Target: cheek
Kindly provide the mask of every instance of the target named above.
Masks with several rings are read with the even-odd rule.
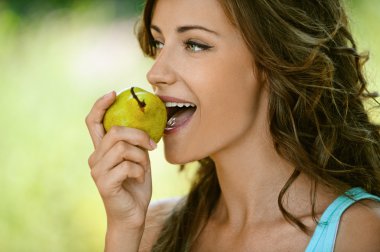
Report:
[[[200,98],[201,106],[215,110],[219,110],[227,112],[228,111],[239,114],[239,112],[243,112],[251,109],[255,102],[254,102],[260,91],[260,84],[255,76],[253,68],[249,61],[245,64],[240,61],[230,61],[224,60],[222,64],[214,65],[213,74],[205,74],[202,79],[204,83],[200,82],[202,86],[197,86],[195,93],[201,95]]]
[[[238,75],[230,74],[232,75],[225,75],[225,78],[220,78],[215,86],[206,92],[207,95],[201,97],[199,128],[198,134],[194,134],[194,138],[195,149],[202,153],[208,153],[202,157],[208,156],[227,146],[235,140],[249,132],[250,128],[258,121],[257,114],[260,109],[260,101],[261,90],[260,85],[255,78],[244,76],[244,74]],[[201,144],[195,143],[195,141],[200,141]]]
[[[208,61],[203,61],[198,64],[192,64],[191,67],[185,67],[181,69],[181,76],[188,87],[197,99],[199,106],[197,114],[190,130],[185,134],[173,140],[168,139],[165,143],[165,152],[167,160],[171,163],[185,163],[204,158],[213,154],[232,143],[236,139],[242,136],[251,126],[254,123],[258,97],[260,96],[260,84],[256,79],[250,59],[246,56],[237,58],[236,55],[228,55],[224,54],[222,58],[213,58]]]

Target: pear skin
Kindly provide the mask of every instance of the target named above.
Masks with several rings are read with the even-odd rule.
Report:
[[[103,119],[103,126],[108,133],[112,126],[124,126],[139,129],[145,131],[157,144],[163,136],[167,121],[167,113],[165,105],[157,95],[137,87],[133,87],[126,90],[117,95],[115,102],[107,109]]]

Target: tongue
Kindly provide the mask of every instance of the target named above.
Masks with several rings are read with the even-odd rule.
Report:
[[[182,125],[192,116],[195,111],[195,108],[190,108],[186,109],[181,109],[174,114],[168,121],[166,127],[167,128],[173,128],[178,127]]]

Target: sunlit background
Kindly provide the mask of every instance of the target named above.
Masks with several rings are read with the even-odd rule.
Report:
[[[102,251],[104,242],[105,216],[102,203],[89,172],[87,160],[93,148],[84,123],[84,119],[96,99],[111,90],[120,90],[133,84],[150,90],[145,75],[153,61],[143,57],[134,35],[134,25],[142,8],[142,1],[135,0],[81,1],[68,0],[42,1],[24,1],[10,0],[0,2],[0,159],[0,251],[57,252]],[[380,90],[380,73],[377,69],[380,65],[380,35],[379,20],[380,0],[352,0],[348,2],[353,28],[360,49],[370,51],[371,59],[367,65],[368,75],[372,90]],[[153,200],[184,194],[188,188],[190,173],[178,174],[178,167],[169,164],[164,160],[161,142],[159,148],[151,153],[153,176]]]

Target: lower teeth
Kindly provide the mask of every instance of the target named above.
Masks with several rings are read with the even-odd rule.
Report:
[[[175,127],[174,126],[176,122],[176,119],[177,118],[173,117],[169,119],[167,123],[167,126],[171,127]]]

